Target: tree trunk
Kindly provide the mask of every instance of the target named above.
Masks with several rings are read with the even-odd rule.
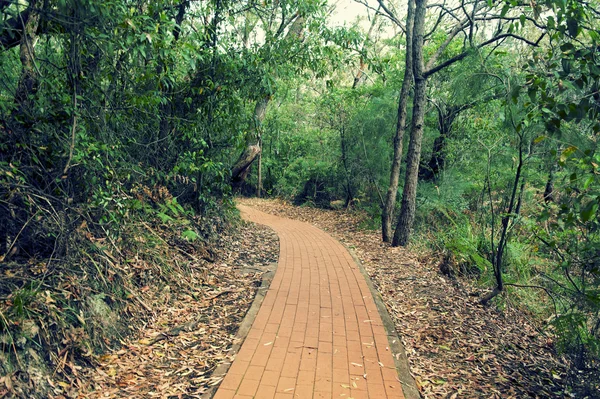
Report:
[[[446,155],[446,150],[447,140],[451,134],[453,123],[457,116],[464,110],[468,109],[471,105],[465,105],[457,106],[455,105],[446,107],[442,105],[438,106],[438,127],[440,134],[434,141],[431,157],[427,165],[420,168],[419,177],[424,180],[434,180],[445,167]]]
[[[256,134],[256,145],[260,149],[262,149],[262,123],[266,115],[266,111],[271,98],[271,96],[267,95],[257,102],[254,113],[254,130]],[[256,190],[256,194],[260,199],[262,188],[262,150],[258,155],[257,182]]]
[[[545,188],[544,192],[543,197],[545,203],[553,202],[555,201],[554,188],[554,166],[551,166]]]
[[[415,12],[413,32],[413,70],[415,82],[415,91],[413,103],[413,111],[409,147],[407,157],[407,167],[399,219],[392,242],[392,246],[404,246],[408,244],[416,209],[416,197],[421,150],[424,126],[427,81],[423,74],[424,65],[423,54],[424,30],[427,0],[415,0]]]
[[[524,181],[521,185],[521,194],[517,195],[518,189],[522,180],[522,172],[524,164],[523,144],[524,138],[521,134],[519,140],[519,158],[508,206],[501,220],[501,234],[497,249],[492,260],[496,282],[496,286],[492,292],[483,297],[480,301],[481,304],[485,305],[492,299],[503,291],[504,287],[503,276],[502,271],[503,257],[509,237],[510,232],[509,230],[511,218],[513,218],[519,213],[515,209],[515,204],[520,209],[520,197],[524,188]]]
[[[413,44],[414,0],[409,0],[408,5],[406,29],[406,44],[405,69],[404,78],[400,94],[398,109],[398,115],[396,131],[393,141],[394,152],[392,162],[390,174],[390,182],[382,214],[382,238],[385,243],[391,241],[392,233],[392,222],[398,189],[403,147],[403,138],[406,130],[407,110],[407,105],[413,80]]]
[[[40,15],[36,10],[37,5],[35,1],[30,1],[29,10],[29,15],[25,23],[20,42],[20,58],[22,65],[22,70],[15,96],[15,102],[17,106],[16,113],[29,115],[31,109],[32,103],[30,96],[37,91],[38,83],[38,77],[37,68],[35,64],[35,46],[38,38],[37,32],[40,19]]]
[[[257,190],[256,195],[259,199],[261,197],[262,187],[262,151],[258,153],[258,158],[257,165],[258,163],[257,172]],[[260,140],[258,144],[259,148],[262,149],[262,140],[258,139]]]
[[[248,174],[251,165],[261,152],[261,148],[257,145],[252,145],[247,147],[238,160],[232,169],[231,176],[232,174],[231,180],[234,186],[239,186],[246,178]]]
[[[272,97],[271,94],[267,94],[257,101],[254,112],[254,129],[256,133],[256,137],[251,137],[247,147],[236,163],[236,165],[243,161],[245,154],[253,152],[252,147],[257,147],[258,151],[257,156],[259,156],[259,171],[257,185],[257,195],[259,193],[262,187],[261,165],[262,159],[261,155],[262,137],[262,123],[266,115],[266,111],[269,103]],[[301,39],[305,21],[305,18],[300,14],[294,21],[290,27],[284,39],[284,40],[297,39]],[[246,178],[249,172],[250,163],[247,169],[242,174],[236,174],[232,173],[232,182],[238,187],[245,178]],[[256,144],[251,144],[251,139],[256,139]],[[251,162],[255,161],[253,158]]]
[[[359,68],[354,78],[353,84],[352,88],[355,89],[361,85],[365,81],[366,77],[364,71],[366,67],[365,59],[366,57],[367,46],[370,40],[378,19],[379,14],[378,13],[381,6],[379,6],[371,22],[371,24],[361,50],[359,65]]]
[[[345,133],[345,121],[342,115],[341,122],[340,136],[341,150],[341,158],[345,173],[346,185],[346,189],[345,208],[348,208],[351,204],[354,198],[353,196],[352,189],[351,178],[350,180],[351,172],[348,164],[347,155],[347,141]]]

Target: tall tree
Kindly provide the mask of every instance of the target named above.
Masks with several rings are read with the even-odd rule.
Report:
[[[427,0],[415,0],[415,7],[412,48],[413,61],[412,66],[415,84],[410,139],[407,157],[406,175],[399,218],[392,242],[393,246],[401,245],[405,246],[408,242],[410,230],[414,222],[418,175],[421,152],[421,146],[424,128],[424,119],[426,111],[426,99],[427,81],[424,75],[424,65],[423,50],[427,4]]]
[[[232,171],[237,174],[232,174],[232,180],[237,184],[241,184],[248,174],[243,174],[236,173],[241,170],[248,172],[251,164],[258,159],[257,196],[260,196],[262,181],[262,159],[261,155],[262,149],[262,124],[266,115],[267,109],[272,97],[273,92],[266,92],[257,101],[254,109],[252,125],[253,133],[248,138],[248,143],[247,147],[235,163],[236,168]],[[271,15],[267,22],[263,22],[262,26],[267,34],[267,41],[261,49],[268,54],[277,46],[278,40],[282,41],[283,47],[292,45],[294,41],[301,40],[304,27],[306,23],[307,16],[300,12],[300,9],[288,17],[288,5],[286,1],[281,6],[281,21],[275,32],[269,32],[273,26],[274,14]],[[244,36],[245,38],[249,35],[244,29]],[[289,25],[288,31],[284,34],[285,28]],[[248,157],[247,154],[254,154],[254,157]],[[244,161],[248,164],[241,165]],[[264,60],[270,62],[273,60]],[[269,67],[264,69],[268,71]],[[275,13],[274,9],[271,13]]]
[[[493,19],[488,15],[497,5],[477,1],[471,5],[464,0],[452,10],[443,5],[437,4],[431,6],[440,8],[439,14],[431,32],[425,33],[426,14],[428,9],[426,2],[415,2],[415,20],[413,28],[413,70],[415,82],[415,92],[413,102],[413,112],[405,181],[402,198],[400,214],[392,242],[393,246],[406,246],[409,242],[410,235],[415,216],[419,166],[421,155],[426,98],[427,79],[434,74],[464,59],[471,53],[491,44],[502,43],[510,37],[536,47],[545,35],[543,31],[535,42],[514,33],[514,24],[510,23],[506,28],[501,22],[490,38],[479,44],[475,43],[476,37],[475,33],[480,23]],[[422,55],[425,37],[430,37],[442,24],[447,17],[455,22],[445,39],[435,50],[426,65]],[[468,38],[461,52],[436,65],[439,58],[444,55],[448,48],[461,33]],[[502,12],[496,19],[511,21]],[[462,12],[464,17],[458,18],[457,12]],[[423,25],[417,27],[417,14],[420,19],[418,23]],[[414,32],[420,30],[419,34]]]
[[[390,173],[389,185],[383,207],[382,216],[382,238],[384,242],[390,242],[392,237],[392,223],[399,183],[404,136],[406,130],[407,118],[407,107],[413,82],[414,71],[413,64],[413,34],[414,18],[415,0],[408,0],[406,23],[404,28],[406,39],[405,68],[403,81],[399,97],[397,116],[397,122],[395,134],[393,140],[393,155]],[[389,16],[394,14],[386,7]],[[392,21],[398,21],[395,15]]]

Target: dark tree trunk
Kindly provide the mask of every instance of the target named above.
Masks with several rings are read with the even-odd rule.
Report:
[[[504,288],[503,273],[502,269],[503,259],[510,232],[510,221],[520,212],[522,194],[524,190],[524,183],[522,177],[524,162],[523,136],[519,135],[519,151],[518,164],[516,170],[510,198],[508,206],[501,220],[501,224],[500,239],[496,250],[492,257],[492,262],[496,282],[496,286],[493,291],[484,296],[480,301],[485,306],[489,301],[502,292]],[[520,186],[520,193],[518,193]]]
[[[22,116],[30,114],[32,103],[31,96],[37,92],[38,84],[38,77],[37,68],[35,64],[35,46],[38,38],[37,33],[40,20],[40,15],[36,10],[37,5],[35,1],[30,1],[29,10],[29,15],[25,23],[22,35],[20,41],[20,58],[22,66],[22,70],[15,95],[16,111]]]
[[[440,172],[444,170],[446,163],[446,151],[447,139],[449,138],[452,131],[453,123],[460,112],[470,107],[472,105],[457,105],[445,107],[443,105],[438,107],[438,127],[440,134],[434,141],[431,158],[426,165],[422,165],[419,172],[419,176],[421,179],[429,181],[434,179],[438,176]]]
[[[156,155],[152,157],[156,167],[160,167],[159,162],[164,160],[165,157],[159,155],[165,153],[168,144],[167,139],[174,129],[171,122],[177,108],[174,104],[174,98],[173,87],[169,85],[168,87],[159,87],[166,100],[160,106],[158,138],[155,143],[155,149]],[[189,5],[189,0],[182,0],[179,4],[174,20],[175,24],[172,33],[174,40],[171,47],[174,48],[181,35],[181,26],[185,17],[186,12]],[[157,75],[161,75],[164,71],[172,67],[166,60],[161,60],[157,71]],[[212,30],[216,32],[218,29],[218,20],[219,16],[217,8],[213,22]],[[215,33],[213,45],[215,47],[217,37]],[[159,17],[157,14],[157,23]]]
[[[413,103],[413,111],[409,147],[407,157],[407,167],[400,214],[392,242],[392,246],[406,246],[409,240],[416,209],[416,197],[424,124],[427,82],[423,74],[424,65],[423,54],[424,29],[427,6],[427,0],[415,0],[415,12],[413,32],[413,70],[415,82],[415,91]]]
[[[554,188],[554,167],[551,167],[545,187],[543,198],[546,203],[553,202],[555,201]]]
[[[348,163],[347,155],[348,151],[347,146],[347,140],[345,132],[345,121],[342,116],[340,134],[341,152],[341,156],[342,164],[344,168],[346,181],[346,186],[345,207],[348,208],[351,204],[354,198],[352,191],[352,186],[350,177],[351,173]]]
[[[398,188],[403,147],[403,140],[406,129],[407,113],[407,106],[411,88],[413,81],[413,46],[414,0],[408,0],[408,6],[406,28],[406,39],[407,45],[406,50],[405,69],[404,78],[400,94],[398,109],[398,114],[396,132],[393,141],[394,152],[392,162],[390,174],[390,182],[385,201],[382,213],[382,238],[384,242],[390,242],[392,237],[392,223]]]

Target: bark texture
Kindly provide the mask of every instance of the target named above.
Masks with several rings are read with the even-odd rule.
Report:
[[[434,141],[431,157],[427,164],[422,166],[419,172],[419,177],[424,180],[433,180],[443,171],[446,165],[446,152],[447,140],[451,134],[454,121],[461,112],[469,108],[471,104],[466,105],[456,105],[446,106],[442,105],[438,106],[438,128],[440,135]]]
[[[423,74],[424,67],[423,54],[424,29],[427,4],[427,0],[415,0],[415,13],[413,31],[413,70],[415,82],[415,90],[413,104],[413,111],[409,147],[407,157],[407,167],[400,214],[392,242],[392,246],[404,246],[408,244],[415,215],[417,186],[423,134],[426,98],[427,81]]]
[[[250,169],[251,165],[259,155],[262,149],[257,145],[252,145],[247,147],[233,167],[231,173],[232,177],[231,180],[234,186],[238,186],[244,181],[248,174]]]
[[[267,108],[272,97],[269,93],[257,101],[254,112],[254,123],[255,137],[249,138],[256,140],[255,144],[249,144],[236,163],[232,171],[232,182],[235,186],[239,186],[248,175],[250,164],[258,157],[257,197],[260,197],[262,190],[262,153],[261,149],[262,145],[261,126],[266,114]],[[306,21],[305,16],[298,15],[293,22],[283,40],[302,40],[304,25]],[[255,147],[259,150],[256,155],[250,162],[242,173],[237,174],[233,172],[238,164],[243,161],[245,154],[251,153],[256,150],[251,147]]]
[[[15,96],[15,101],[18,113],[28,113],[30,106],[30,95],[35,94],[38,86],[38,75],[35,63],[35,47],[37,40],[37,32],[40,20],[40,16],[36,9],[36,2],[31,0],[29,15],[25,24],[20,41],[20,58],[22,65],[22,70]]]
[[[407,114],[407,106],[411,87],[413,83],[413,39],[414,11],[415,5],[414,0],[409,0],[408,4],[406,28],[406,39],[407,45],[406,49],[404,78],[399,98],[398,113],[396,132],[393,141],[393,146],[394,150],[390,174],[390,181],[382,213],[382,238],[384,242],[390,242],[393,234],[392,225],[393,215],[396,202],[400,174],[404,135],[406,130]]]

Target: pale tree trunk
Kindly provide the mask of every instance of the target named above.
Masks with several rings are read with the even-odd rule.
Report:
[[[247,152],[253,152],[250,147],[254,147],[258,148],[258,152],[251,162],[257,159],[258,163],[257,196],[260,196],[262,189],[262,123],[264,120],[269,103],[271,99],[271,95],[269,94],[260,99],[256,104],[254,114],[254,124],[256,144],[248,143],[247,147],[236,163],[237,166]],[[296,39],[301,39],[305,21],[305,17],[300,15],[296,17],[283,40]],[[232,182],[236,185],[241,185],[242,181],[247,177],[250,165],[248,164],[244,174],[234,174],[235,166],[232,170]]]
[[[34,49],[38,38],[37,33],[40,17],[37,7],[36,1],[30,1],[29,8],[29,15],[25,23],[20,42],[20,58],[22,65],[22,70],[15,96],[15,102],[17,106],[16,111],[19,113],[24,113],[28,114],[31,110],[32,103],[29,96],[36,93],[38,85],[38,77],[37,68],[35,64],[35,53]]]
[[[415,13],[413,31],[413,68],[415,83],[412,120],[405,181],[403,192],[400,214],[392,242],[392,246],[405,246],[409,243],[410,234],[415,217],[417,185],[424,125],[427,81],[423,74],[424,67],[423,54],[424,29],[427,4],[427,0],[415,0]]]
[[[375,14],[372,19],[370,27],[362,47],[361,51],[359,64],[359,68],[354,78],[353,84],[352,88],[354,89],[360,86],[366,79],[366,75],[364,71],[366,67],[365,59],[365,55],[367,46],[371,40],[372,35],[378,20],[378,13],[381,6],[380,6]]]
[[[261,197],[262,187],[262,151],[258,155],[257,168],[257,190],[256,195],[259,199]],[[262,144],[262,140],[259,140],[258,145],[261,149],[262,150]]]
[[[262,150],[256,145],[249,145],[245,150],[240,157],[232,169],[232,176],[231,180],[234,187],[239,187],[243,182],[246,178],[249,173],[250,167]]]
[[[256,195],[259,199],[261,197],[262,187],[262,124],[266,115],[266,111],[271,98],[271,96],[267,95],[256,104],[254,114],[254,119],[257,144],[256,142],[256,146],[261,150],[258,154],[257,161],[257,180]]]
[[[382,238],[385,243],[391,241],[392,233],[392,222],[398,189],[403,147],[403,140],[406,129],[407,113],[407,105],[413,80],[413,36],[414,14],[414,0],[408,0],[408,6],[406,28],[406,41],[405,72],[399,100],[396,132],[393,141],[394,152],[392,162],[390,174],[390,182],[385,201],[382,214]]]

